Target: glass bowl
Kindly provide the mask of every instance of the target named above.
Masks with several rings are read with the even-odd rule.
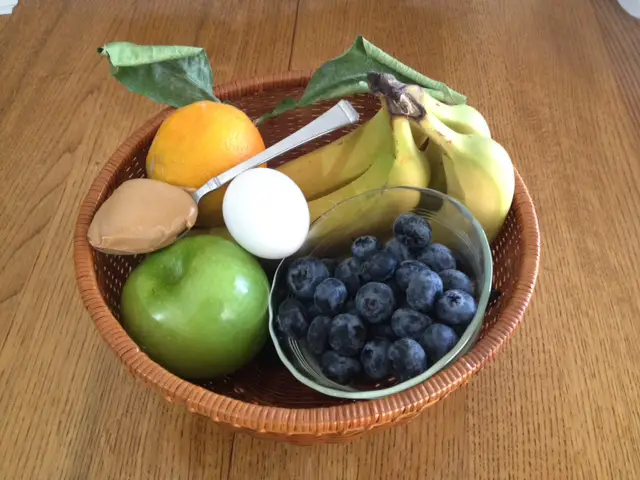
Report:
[[[270,335],[279,357],[286,367],[300,382],[317,391],[330,396],[348,399],[374,399],[397,393],[417,385],[453,363],[473,346],[480,332],[491,289],[492,273],[492,257],[488,241],[481,226],[464,205],[452,198],[435,190],[406,187],[395,187],[368,191],[339,203],[312,223],[306,242],[296,254],[282,260],[277,267],[272,284],[269,308],[269,327]],[[286,271],[292,261],[303,256],[342,259],[351,256],[350,247],[353,240],[362,235],[375,235],[384,242],[393,237],[393,224],[399,214],[413,212],[422,216],[430,223],[433,233],[432,242],[445,244],[455,252],[458,262],[475,280],[475,296],[478,306],[475,316],[460,336],[459,341],[450,352],[421,374],[400,383],[391,380],[363,385],[342,385],[334,382],[323,374],[317,357],[307,349],[305,340],[297,341],[287,337],[280,332],[275,321],[278,306],[287,295],[286,280]]]

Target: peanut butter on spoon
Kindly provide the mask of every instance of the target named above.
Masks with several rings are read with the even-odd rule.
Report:
[[[149,253],[169,245],[194,225],[197,217],[197,206],[191,195],[180,188],[153,179],[141,178],[129,180],[120,185],[98,210],[93,219],[88,232],[89,243],[96,249],[109,254],[138,254]]]

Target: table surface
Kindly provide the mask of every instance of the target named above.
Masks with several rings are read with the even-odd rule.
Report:
[[[82,0],[24,1],[8,17],[0,17],[0,201],[0,413],[0,477],[10,479],[258,479],[356,479],[640,478],[640,285],[640,22],[625,14],[614,0],[424,1],[254,0],[148,0],[139,2]],[[368,436],[347,445],[296,447],[232,433],[167,403],[155,392],[142,388],[125,370],[97,333],[77,295],[72,262],[72,237],[78,205],[106,159],[134,128],[163,107],[128,91],[110,77],[107,64],[95,50],[108,41],[126,40],[138,43],[200,45],[208,50],[218,83],[289,70],[313,68],[344,51],[359,34],[424,73],[462,91],[487,118],[497,139],[510,151],[535,200],[542,234],[541,269],[533,300],[513,340],[476,378],[409,424]]]

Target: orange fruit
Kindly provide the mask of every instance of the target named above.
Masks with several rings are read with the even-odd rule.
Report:
[[[265,147],[261,134],[248,116],[241,110],[231,105],[208,101],[200,101],[177,109],[163,121],[153,140],[146,159],[146,169],[148,177],[193,191],[203,185],[210,179],[263,151]],[[211,193],[202,199],[198,206],[198,217],[197,224],[203,226],[223,226],[222,211],[222,201],[226,187]]]

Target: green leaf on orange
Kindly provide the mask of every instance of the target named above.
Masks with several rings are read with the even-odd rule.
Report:
[[[111,42],[98,49],[98,53],[108,58],[111,66],[111,74],[130,91],[147,97],[157,102],[178,108],[182,106],[203,100],[219,102],[213,92],[214,81],[212,68],[205,50],[197,47],[181,46],[152,46],[138,45],[128,42]]]

